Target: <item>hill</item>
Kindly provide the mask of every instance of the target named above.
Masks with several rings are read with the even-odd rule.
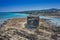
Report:
[[[19,13],[23,13],[30,14],[34,14],[46,16],[60,16],[60,9],[59,9],[51,8],[53,9],[49,9],[39,10],[34,10],[28,11],[16,12]]]

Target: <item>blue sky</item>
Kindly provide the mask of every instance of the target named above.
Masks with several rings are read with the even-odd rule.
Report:
[[[51,8],[59,8],[60,10],[60,0],[0,0],[0,12],[7,12],[16,11],[14,12],[18,11],[22,11],[35,10],[48,9]]]

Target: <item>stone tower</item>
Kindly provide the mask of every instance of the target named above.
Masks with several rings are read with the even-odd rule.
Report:
[[[27,16],[27,27],[30,28],[37,28],[39,25],[39,16],[35,15],[31,15]]]

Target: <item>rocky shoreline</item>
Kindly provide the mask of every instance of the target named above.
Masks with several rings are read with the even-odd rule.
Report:
[[[25,27],[25,25],[27,21],[26,18],[14,18],[14,19],[10,19],[6,21],[1,25],[1,27],[0,27],[0,39],[2,39],[2,40],[55,40],[55,38],[57,39],[59,39],[59,38],[56,38],[58,36],[58,33],[60,35],[59,33],[60,33],[60,32],[56,32],[57,29],[54,27],[53,26],[51,27],[46,21],[46,19],[40,19],[39,23],[40,22],[39,27],[35,28],[35,29],[29,29]],[[53,35],[57,33],[57,36],[55,37],[55,35]],[[52,37],[52,36],[54,36]],[[53,27],[53,28],[52,27]],[[59,27],[60,28],[60,27]],[[55,29],[54,29],[55,28]],[[58,30],[59,31],[59,30]],[[54,38],[53,38],[54,37]]]

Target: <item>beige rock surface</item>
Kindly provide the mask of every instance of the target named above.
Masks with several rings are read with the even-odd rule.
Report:
[[[2,39],[6,38],[8,40],[53,40],[51,39],[52,31],[50,31],[49,26],[44,20],[40,19],[40,26],[34,29],[29,29],[25,27],[26,22],[27,22],[26,18],[15,18],[17,19],[12,19],[8,20],[4,26],[2,28],[1,26],[0,33],[0,37],[4,38]],[[44,29],[47,28],[49,30]],[[41,28],[41,26],[42,26],[42,27]]]

